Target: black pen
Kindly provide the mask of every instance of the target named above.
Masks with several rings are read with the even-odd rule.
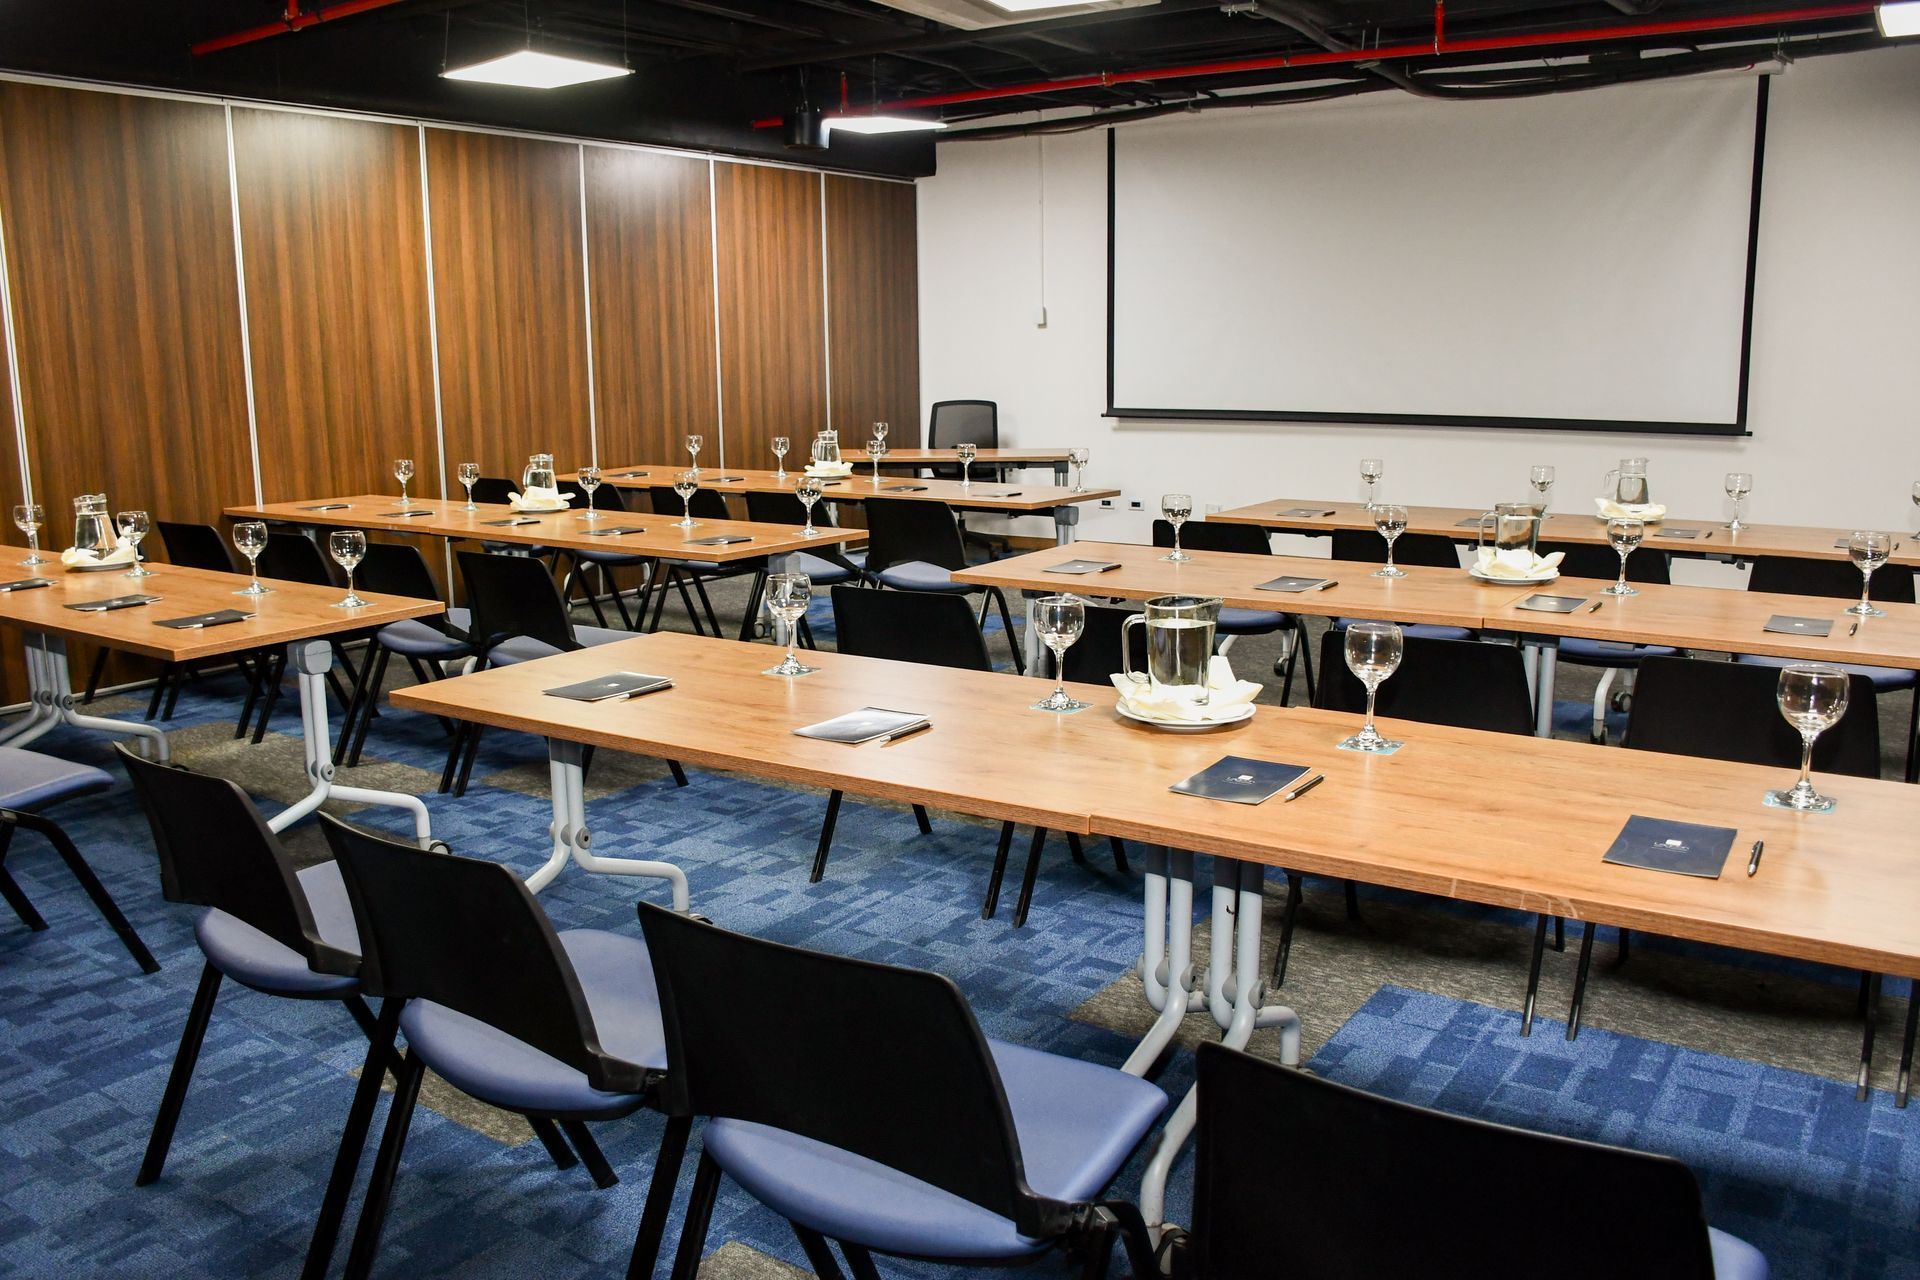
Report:
[[[888,734],[885,740],[890,742],[926,729],[930,728],[930,721],[924,721],[918,724],[906,727]]]
[[[1596,600],[1585,612],[1591,613],[1597,611],[1605,601]]]
[[[1327,580],[1322,582],[1313,589],[1316,591],[1323,591],[1340,585],[1337,580]]]
[[[1764,849],[1764,841],[1756,840],[1753,844],[1750,858],[1747,868],[1748,877],[1754,876],[1757,872]]]
[[[1283,796],[1283,803],[1292,801],[1321,783],[1325,778],[1324,773],[1314,776],[1298,787]]]

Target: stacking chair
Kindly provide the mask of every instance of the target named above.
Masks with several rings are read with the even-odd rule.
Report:
[[[342,581],[335,578],[332,564],[311,535],[304,532],[273,530],[258,561],[259,576],[319,586],[342,586]],[[254,728],[253,743],[260,744],[280,698],[286,658],[285,649],[276,649],[257,665],[259,677],[244,702],[234,737],[244,736],[258,696],[259,716]],[[326,676],[328,686],[344,708],[352,706],[351,687],[358,682],[359,673],[344,649],[343,641],[351,637],[335,636],[329,640],[336,661],[345,671],[348,683],[343,685],[331,669]]]
[[[369,640],[334,755],[334,763],[357,767],[371,721],[376,714],[390,657],[396,653],[405,658],[420,683],[446,677],[445,664],[474,656],[474,650],[466,630],[471,618],[466,608],[453,608],[436,617],[403,620],[381,627]],[[358,571],[358,583],[371,592],[421,599],[439,599],[440,591],[420,550],[410,544],[369,543]]]
[[[1461,569],[1459,550],[1450,538],[1437,534],[1406,533],[1399,536],[1394,545],[1394,562],[1401,567],[1433,567]],[[1384,539],[1375,532],[1360,530],[1333,530],[1331,536],[1331,559],[1338,561],[1384,564],[1387,558],[1387,547]],[[1403,631],[1409,637],[1462,640],[1472,637],[1471,629],[1441,624],[1403,624]],[[1333,624],[1335,630],[1344,630],[1351,620],[1339,617]]]
[[[1591,739],[1598,744],[1607,742],[1606,716],[1616,675],[1622,671],[1636,671],[1645,657],[1679,657],[1682,651],[1670,646],[1637,644],[1562,636],[1557,643],[1558,661],[1603,670],[1593,696]],[[1609,545],[1547,542],[1538,546],[1538,555],[1562,554],[1560,573],[1567,577],[1617,580],[1620,559]],[[1629,557],[1626,568],[1629,582],[1663,585],[1671,583],[1669,555],[1643,547]]]
[[[819,553],[801,552],[798,557],[800,572],[806,572],[815,586],[832,586],[851,581],[866,582],[865,568],[866,553],[862,551],[843,552],[833,547],[823,547]],[[749,492],[745,496],[748,519],[757,522],[805,527],[807,520],[806,508],[793,493]]]
[[[1275,1274],[1276,1249],[1284,1254],[1286,1275],[1294,1280],[1427,1275],[1495,1280],[1531,1280],[1539,1266],[1519,1239],[1579,1242],[1557,1254],[1552,1270],[1575,1280],[1767,1280],[1768,1262],[1754,1246],[1707,1225],[1696,1180],[1686,1165],[1669,1157],[1529,1131],[1386,1099],[1209,1042],[1196,1052],[1198,1103],[1192,1231],[1176,1248],[1175,1278],[1222,1280]]]
[[[41,835],[47,840],[144,973],[158,972],[159,964],[66,832],[41,812],[61,802],[107,791],[112,785],[112,777],[98,768],[21,748],[0,745],[0,894],[31,931],[44,931],[49,927],[5,866],[16,830],[23,829]]]
[[[706,588],[707,583],[754,574],[739,633],[739,639],[748,640],[759,613],[759,602],[768,565],[762,557],[750,560],[725,563],[687,559],[663,561],[658,581],[650,586],[654,614],[646,630],[657,632],[666,600],[666,588],[671,585],[678,590],[696,633],[704,635],[709,627],[716,637],[723,634]],[[653,512],[678,518],[688,511],[697,522],[733,519],[724,497],[717,489],[698,488],[685,504],[670,486],[653,486],[649,491]],[[701,612],[696,613],[687,589],[690,584],[700,600]]]
[[[827,1242],[836,1241],[857,1280],[876,1280],[873,1253],[967,1264],[1011,1264],[1063,1247],[1085,1251],[1084,1275],[1103,1277],[1114,1234],[1120,1234],[1135,1276],[1154,1275],[1152,1251],[1138,1208],[1105,1191],[1167,1105],[1160,1087],[1109,1067],[986,1039],[958,987],[941,975],[817,953],[754,939],[643,903],[639,909],[659,992],[668,1071],[659,1087],[663,1110],[673,1117],[707,1117],[699,1163],[672,1273],[676,1280],[694,1280],[723,1174],[790,1223],[820,1280],[842,1276]],[[739,992],[753,992],[754,1016],[741,1017]]]
[[[636,938],[588,928],[557,932],[525,884],[502,864],[420,849],[322,816],[363,946],[361,975],[366,991],[384,1001],[327,1193],[327,1206],[346,1204],[383,1074],[390,1067],[397,1083],[345,1269],[350,1279],[370,1275],[424,1072],[428,1070],[484,1104],[528,1117],[562,1167],[572,1166],[568,1142],[603,1190],[619,1181],[585,1124],[627,1116],[649,1103],[666,1058],[647,945]],[[654,1245],[638,1275],[648,1275],[664,1224],[667,1200],[650,1195],[644,1222],[652,1224]],[[333,1238],[316,1236],[307,1272],[323,1273]],[[661,1163],[656,1184],[670,1197],[679,1162],[678,1150]],[[395,1031],[405,1033],[406,1051],[395,1057]]]
[[[981,449],[998,448],[997,402],[985,400],[946,400],[931,405],[927,438],[929,448],[952,448],[963,443],[971,443]],[[963,542],[980,546],[992,556],[1004,555],[1008,547],[1007,539],[978,533],[966,528],[963,515],[955,514]],[[962,478],[963,468],[954,463],[940,463],[928,469],[935,478],[958,481]],[[1006,480],[1004,468],[976,465],[971,470],[972,477],[998,482]]]
[[[1287,637],[1282,656],[1274,663],[1274,674],[1283,678],[1282,703],[1289,701],[1296,665],[1304,664],[1309,701],[1313,698],[1314,680],[1311,640],[1303,618],[1277,611],[1224,607],[1218,613],[1215,635],[1224,638],[1218,649],[1224,653],[1234,638],[1244,635],[1267,635],[1285,631]],[[1272,549],[1267,533],[1259,526],[1189,520],[1180,530],[1180,543],[1185,549],[1269,556]],[[1152,526],[1152,540],[1155,547],[1173,547],[1175,539],[1173,525],[1164,519],[1156,519]]]
[[[1024,673],[1024,659],[1004,594],[998,588],[954,582],[952,573],[967,566],[960,530],[950,509],[941,503],[870,497],[865,504],[869,528],[868,570],[883,585],[898,590],[982,596],[976,623],[983,626],[988,602],[997,605],[1018,672]]]
[[[472,488],[473,499],[476,503],[506,505],[512,496],[519,491],[519,486],[510,479],[503,477],[482,476],[477,480]]]

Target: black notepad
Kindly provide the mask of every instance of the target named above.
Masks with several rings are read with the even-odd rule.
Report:
[[[927,492],[928,486],[922,485],[898,484],[884,487],[884,491],[897,493],[914,492]]]
[[[719,546],[750,542],[754,540],[749,536],[741,535],[717,535],[689,540],[686,545]]]
[[[1816,618],[1788,615],[1771,615],[1762,629],[1767,632],[1819,637],[1830,636],[1832,625],[1831,619]]]
[[[1515,609],[1563,614],[1571,613],[1580,606],[1586,603],[1586,597],[1571,597],[1536,593],[1514,604]]]
[[[1081,575],[1103,573],[1120,567],[1118,562],[1092,560],[1088,559],[1072,559],[1047,567],[1043,572],[1076,575]]]
[[[417,509],[410,509],[378,513],[378,518],[415,518],[433,515],[433,511]]]
[[[234,609],[225,609],[206,613],[177,618],[155,620],[155,625],[183,630],[198,629],[242,621],[252,618],[254,614]]]
[[[1329,579],[1297,576],[1281,576],[1257,585],[1256,590],[1286,593],[1298,593],[1318,589],[1324,584],[1328,583]]]
[[[1283,510],[1280,515],[1299,517],[1318,517],[1331,516],[1335,514],[1334,509],[1328,509],[1309,507],[1296,507]]]
[[[1718,878],[1737,834],[1733,829],[1635,815],[1629,819],[1603,859],[1608,863],[1705,878]]]
[[[1673,538],[1682,538],[1689,539],[1701,537],[1703,530],[1696,528],[1685,528],[1663,527],[1657,536]]]
[[[346,503],[326,503],[322,504],[302,506],[300,510],[311,511],[349,510],[352,504]]]
[[[29,590],[53,585],[51,579],[36,577],[0,583],[0,592],[10,592],[20,590]]]
[[[1229,755],[1201,771],[1171,786],[1171,791],[1203,798],[1252,805],[1261,804],[1309,772],[1305,766],[1263,761]]]
[[[731,483],[744,481],[745,477],[736,475],[723,475],[711,478],[713,483]]]
[[[162,596],[147,594],[130,594],[100,600],[65,605],[67,609],[86,612],[101,612],[136,607],[161,600]]]
[[[485,520],[478,523],[486,526],[501,527],[525,525],[539,522],[539,517],[523,516],[517,516],[509,518]]]
[[[647,476],[649,472],[636,470],[616,474],[613,478],[621,478],[625,479],[640,478]]]
[[[629,672],[616,672],[608,675],[542,691],[547,695],[589,702],[595,702],[628,698],[672,687],[673,681],[668,677]]]
[[[795,735],[848,744],[857,744],[875,740],[897,738],[926,727],[931,723],[925,715],[874,707],[866,707],[854,712],[793,730]]]
[[[645,531],[642,526],[617,526],[612,527],[581,531],[580,536],[591,537],[608,537]]]

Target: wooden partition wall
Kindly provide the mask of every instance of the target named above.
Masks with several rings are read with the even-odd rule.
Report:
[[[0,80],[0,217],[13,348],[0,409],[0,490],[10,511],[27,482],[47,512],[49,545],[65,546],[74,495],[105,490],[115,510],[143,506],[158,520],[214,522],[225,505],[391,488],[394,457],[416,460],[415,493],[458,493],[453,467],[476,460],[486,474],[516,476],[529,452],[552,452],[561,467],[675,457],[688,431],[707,435],[706,461],[768,466],[767,440],[888,418],[899,441],[918,439],[915,219],[913,186],[651,150],[194,100]],[[20,699],[17,641],[9,636],[0,704]]]

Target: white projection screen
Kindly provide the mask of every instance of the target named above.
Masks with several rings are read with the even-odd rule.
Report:
[[[1180,117],[1111,131],[1109,194],[1109,412],[1117,417],[1452,424],[1742,434],[1766,91],[1764,76],[1664,81],[1528,99],[1457,103],[1384,92],[1326,103]]]

